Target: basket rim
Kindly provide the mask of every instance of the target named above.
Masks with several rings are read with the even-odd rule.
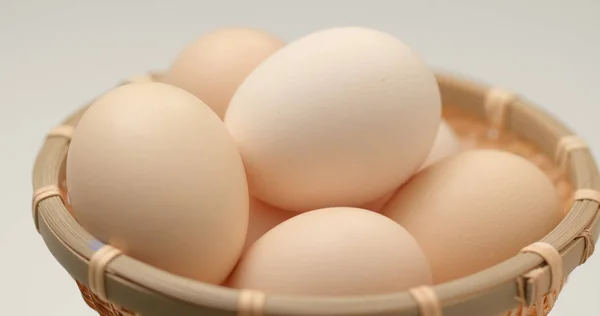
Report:
[[[158,315],[157,304],[180,309],[185,316],[200,312],[215,313],[218,309],[228,315],[236,311],[241,291],[217,285],[208,284],[174,275],[124,255],[111,262],[106,274],[107,297],[113,302],[134,310],[141,308],[148,312],[143,315]],[[455,316],[464,315],[467,310],[483,310],[498,313],[519,307],[518,292],[523,291],[527,305],[532,304],[538,291],[532,286],[527,287],[528,273],[537,268],[541,269],[542,275],[535,286],[543,287],[542,292],[549,288],[550,271],[539,256],[529,253],[522,253],[477,273],[449,282],[431,286],[441,303],[445,315]],[[419,315],[419,306],[408,291],[394,293],[358,296],[326,297],[268,295],[266,314],[277,315]],[[77,223],[68,212],[60,197],[54,196],[43,200],[36,206],[40,232],[48,248],[60,264],[79,282],[88,286],[87,268],[94,249],[90,244],[99,242]],[[560,252],[564,262],[565,277],[580,264],[580,259],[585,250],[584,240],[578,237],[581,232],[588,228],[596,241],[600,229],[598,219],[598,202],[586,199],[574,200],[568,213],[556,228],[541,240],[554,246]],[[536,144],[547,142],[541,149],[548,155],[553,155],[561,137],[572,135],[571,131],[549,114],[519,97],[512,102],[508,115],[508,128],[515,129],[527,125],[538,126],[527,137],[538,140]],[[478,115],[485,116],[482,104],[491,87],[451,75],[436,73],[444,104],[456,104]],[[58,186],[60,169],[68,151],[69,139],[58,137],[46,138],[36,160],[33,175],[34,191],[46,186]],[[567,166],[575,190],[582,189],[600,190],[600,175],[590,151],[586,149],[571,153]],[[87,107],[83,107],[61,124],[74,127]],[[526,284],[520,289],[519,284]]]

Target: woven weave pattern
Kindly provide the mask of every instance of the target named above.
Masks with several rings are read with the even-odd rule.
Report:
[[[96,311],[102,316],[137,316],[134,312],[128,310],[117,306],[117,305],[102,300],[97,296],[92,293],[87,287],[79,282],[76,282],[81,292],[83,298],[87,305]]]
[[[564,203],[565,213],[572,203],[572,197],[573,189],[564,172],[553,163],[552,159],[543,154],[533,145],[521,140],[513,133],[506,131],[498,131],[494,129],[483,119],[468,115],[456,107],[444,106],[444,117],[454,129],[465,148],[499,149],[514,153],[527,159],[544,171],[553,182],[561,199]],[[77,282],[83,297],[87,304],[102,316],[132,316],[137,314],[102,300],[81,283]],[[550,311],[551,307],[548,303],[548,299],[544,299],[544,308],[543,315],[537,315],[535,307],[520,307],[512,311],[504,313],[500,316],[546,316]]]
[[[536,311],[536,306],[526,307],[523,306],[509,312],[505,314],[500,315],[503,316],[545,316],[549,314],[552,308],[552,307],[549,303],[549,301],[548,296],[551,294],[547,294],[543,299],[543,305],[544,303],[543,311],[542,315],[538,315]],[[556,298],[559,295],[555,295]]]

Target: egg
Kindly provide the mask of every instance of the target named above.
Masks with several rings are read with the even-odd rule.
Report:
[[[129,256],[156,267],[178,275],[214,284],[222,282],[232,270],[241,254],[247,230],[249,201],[247,184],[241,158],[223,123],[208,106],[186,91],[163,83],[132,83],[114,89],[97,99],[85,113],[74,132],[67,159],[66,176],[72,208],[79,223],[96,238],[119,249]]]
[[[385,195],[370,202],[365,204],[361,207],[359,208],[370,210],[378,213],[391,198],[394,194],[395,190],[385,194]]]
[[[536,166],[523,158],[507,152],[489,149],[465,151],[431,166],[415,176],[387,203],[381,212],[401,225],[417,240],[431,264],[434,283],[442,283],[472,274],[492,266],[517,254],[523,247],[539,240],[551,231],[563,218],[556,192],[549,178]]]
[[[459,140],[452,128],[446,121],[442,120],[439,126],[435,140],[433,145],[425,161],[419,169],[419,171],[427,167],[444,159],[457,153],[461,150],[461,145]]]
[[[249,28],[237,28],[233,27],[214,30],[200,37],[183,49],[166,72],[162,80],[166,83],[180,87],[190,92],[205,102],[222,118],[226,111],[230,100],[238,86],[253,69],[266,58],[285,44],[282,40],[273,35],[257,29]]]
[[[254,242],[271,229],[295,215],[295,213],[279,209],[265,203],[253,197],[250,197],[248,230],[245,243],[244,250],[247,250]]]
[[[431,283],[431,276],[428,264],[422,251],[412,236],[403,228],[389,219],[377,213],[357,208],[337,207],[316,210],[300,214],[280,224],[269,231],[253,244],[240,261],[229,281],[229,287],[259,290],[269,294],[323,296],[379,294],[400,291],[417,286]]]
[[[247,171],[250,190],[254,196],[277,207],[298,212],[342,205],[356,207],[371,202],[398,187],[418,169],[425,159],[434,141],[441,117],[441,103],[439,89],[433,73],[414,51],[398,39],[380,31],[359,27],[341,27],[315,32],[290,43],[273,54],[251,72],[233,96],[224,120],[240,151]]]

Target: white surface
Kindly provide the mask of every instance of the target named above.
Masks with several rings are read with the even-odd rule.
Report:
[[[238,25],[265,28],[289,40],[314,30],[330,26],[359,25],[382,29],[399,36],[421,53],[432,66],[504,86],[520,93],[558,116],[589,143],[596,153],[600,148],[600,139],[595,132],[600,92],[598,85],[600,46],[600,2],[594,1],[367,1],[176,1],[0,0],[0,103],[1,187],[3,207],[0,211],[0,296],[2,315],[95,315],[81,300],[74,283],[50,254],[33,228],[30,212],[31,185],[30,181],[32,165],[45,133],[82,104],[127,76],[148,70],[165,68],[181,47],[200,33],[216,27]],[[595,293],[600,292],[600,255],[595,255],[590,262],[574,271],[551,316],[599,315],[600,303]]]

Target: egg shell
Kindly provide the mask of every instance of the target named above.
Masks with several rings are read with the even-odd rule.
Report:
[[[212,110],[198,99],[184,90],[162,83],[131,83],[117,88],[100,97],[85,113],[74,132],[67,159],[66,176],[72,208],[79,223],[96,238],[121,250],[132,257],[175,274],[210,283],[221,283],[232,270],[240,256],[245,239],[248,220],[248,189],[242,162],[235,145],[222,122]]]
[[[270,294],[330,296],[379,294],[400,291],[413,287],[431,283],[431,276],[428,264],[423,253],[414,239],[407,231],[388,218],[371,211],[355,208],[338,207],[316,210],[300,214],[280,224],[263,235],[243,256],[229,281],[229,285],[235,288],[254,289]]]
[[[395,193],[396,190],[394,190],[377,199],[365,204],[359,208],[373,211],[376,212],[380,212],[386,203],[392,198]]]
[[[450,125],[445,121],[443,119],[439,126],[439,127],[434,143],[425,161],[419,169],[419,171],[423,170],[429,166],[438,162],[453,155],[458,153],[461,149],[461,144],[459,139]]]
[[[167,71],[163,79],[167,83],[183,88],[195,95],[206,103],[222,118],[226,112],[229,102],[235,91],[248,74],[262,61],[285,44],[282,40],[271,34],[257,29],[249,28],[234,27],[214,30],[200,37],[185,47]]]
[[[446,282],[475,273],[516,255],[523,247],[539,240],[551,231],[563,218],[557,195],[552,183],[542,171],[525,159],[510,153],[494,150],[469,150],[435,164],[415,176],[387,203],[382,212],[407,229],[421,245],[431,264],[434,283]]]
[[[244,250],[246,250],[257,240],[272,228],[297,214],[295,213],[279,209],[265,203],[253,197],[250,197],[249,216],[248,230]]]
[[[319,208],[339,206],[361,206],[376,199],[398,187],[420,167],[432,146],[441,117],[441,104],[438,86],[433,73],[409,47],[393,36],[379,31],[358,27],[342,27],[315,32],[286,45],[268,58],[253,71],[240,86],[232,99],[225,117],[225,123],[237,143],[245,164],[252,194],[265,202],[287,210],[301,212]]]

